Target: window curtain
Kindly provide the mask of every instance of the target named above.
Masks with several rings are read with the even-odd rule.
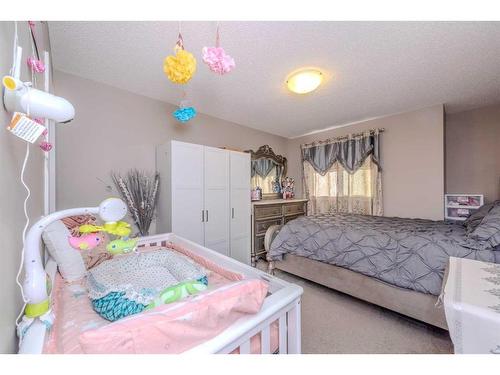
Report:
[[[302,149],[304,190],[309,201],[308,208],[308,214],[334,213],[336,212],[365,214],[381,216],[383,212],[381,172],[379,150],[379,131],[375,130],[355,136],[350,136],[336,140],[330,140],[322,144],[303,145]]]

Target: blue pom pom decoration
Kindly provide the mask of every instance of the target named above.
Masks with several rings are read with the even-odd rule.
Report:
[[[175,119],[183,123],[187,122],[196,116],[197,113],[194,107],[183,107],[185,108],[180,108],[173,112],[173,115]]]

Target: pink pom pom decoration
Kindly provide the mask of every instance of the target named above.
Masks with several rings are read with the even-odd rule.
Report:
[[[27,62],[28,66],[32,69],[31,70],[37,73],[42,73],[45,71],[45,67],[44,62],[33,57],[28,57]]]
[[[235,66],[235,61],[231,56],[227,55],[222,47],[204,47],[202,51],[203,56],[202,57],[203,61],[209,66],[210,70],[216,73],[221,75],[230,72]]]
[[[33,118],[33,121],[37,122],[39,124],[44,125],[45,119],[43,118],[36,117],[38,118]]]
[[[41,141],[39,145],[42,150],[46,152],[50,152],[53,147],[51,143],[45,141]]]

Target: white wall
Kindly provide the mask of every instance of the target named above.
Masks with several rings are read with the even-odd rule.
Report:
[[[451,193],[458,193],[483,194],[486,202],[492,202],[500,198],[500,104],[447,115],[445,131],[446,147],[446,192]]]
[[[386,216],[415,217],[434,219],[443,219],[444,169],[443,107],[439,105],[424,109],[377,119],[294,139],[288,139],[201,114],[189,123],[184,125],[177,123],[171,116],[174,106],[106,85],[65,73],[56,70],[54,78],[57,92],[70,100],[76,107],[75,121],[67,125],[59,125],[57,129],[57,209],[86,205],[94,205],[107,196],[117,194],[106,190],[106,185],[112,185],[109,175],[111,171],[124,171],[131,168],[155,170],[155,146],[173,139],[213,146],[225,146],[243,149],[256,148],[267,143],[279,154],[286,156],[289,164],[288,175],[297,178],[297,196],[302,196],[301,177],[300,144],[373,128],[383,127],[387,131],[382,135],[381,150],[383,170],[384,208]]]
[[[290,140],[287,144],[287,153],[289,164],[289,170],[288,174],[296,179],[298,197],[302,195],[302,178],[300,144],[355,133],[374,128],[386,128],[381,137],[381,159],[383,171],[382,179],[384,208],[384,216],[391,216],[417,218],[425,218],[438,220],[443,219],[444,213],[443,203],[444,195],[444,140],[443,105],[437,106],[362,122],[345,127],[330,130]]]
[[[17,351],[15,332],[15,320],[22,306],[21,294],[15,280],[22,250],[22,232],[25,222],[23,211],[23,203],[26,193],[20,181],[20,173],[26,149],[26,143],[8,132],[5,128],[11,117],[0,105],[0,121],[2,125],[0,132],[0,211],[1,215],[0,232],[0,237],[2,241],[2,254],[0,262],[0,301],[2,301],[2,311],[0,315],[0,353],[12,353]],[[36,144],[31,146],[31,154],[26,172],[26,179],[31,189],[31,198],[29,204],[29,215],[32,221],[39,218],[43,212],[43,153]],[[8,74],[12,63],[12,50],[14,22],[0,22],[0,75]],[[19,22],[19,32],[20,44],[23,48],[23,69],[21,78],[26,81],[30,80],[26,66],[26,59],[31,51],[27,22]],[[36,32],[40,52],[48,48],[46,25],[36,22]],[[38,86],[43,88],[43,75],[39,75]]]
[[[69,74],[56,71],[54,77],[56,91],[75,105],[76,113],[75,120],[67,125],[60,125],[57,129],[57,209],[63,209],[77,206],[97,204],[104,198],[118,193],[106,191],[106,185],[112,185],[110,171],[124,171],[133,168],[155,171],[155,147],[172,139],[212,146],[225,146],[243,150],[254,149],[267,143],[278,153],[286,153],[286,139],[202,114],[199,114],[187,124],[180,124],[170,115],[176,108],[172,105]]]

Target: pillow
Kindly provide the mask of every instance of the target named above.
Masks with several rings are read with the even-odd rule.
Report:
[[[96,225],[96,217],[92,215],[80,215],[72,216],[61,219],[61,220],[69,230],[72,236],[79,236],[79,230],[78,230],[80,226],[85,224]]]
[[[467,218],[463,223],[463,224],[466,228],[466,234],[471,234],[481,222],[482,220],[488,213],[494,205],[494,203],[489,203],[491,204],[486,204],[482,206]]]
[[[500,204],[495,204],[470,235],[471,238],[488,243],[491,247],[495,247],[500,245]]]
[[[86,268],[79,250],[72,248],[67,240],[70,235],[69,231],[62,221],[58,220],[49,225],[45,230],[42,235],[45,244],[50,254],[54,259],[58,265],[59,271],[64,279],[69,282],[78,280],[83,278],[86,272]]]
[[[83,259],[86,269],[89,270],[105,261],[113,258],[113,256],[108,250],[107,252],[106,246],[109,240],[108,236],[104,233],[99,233],[100,243],[93,249],[88,249],[80,250],[80,253]]]

